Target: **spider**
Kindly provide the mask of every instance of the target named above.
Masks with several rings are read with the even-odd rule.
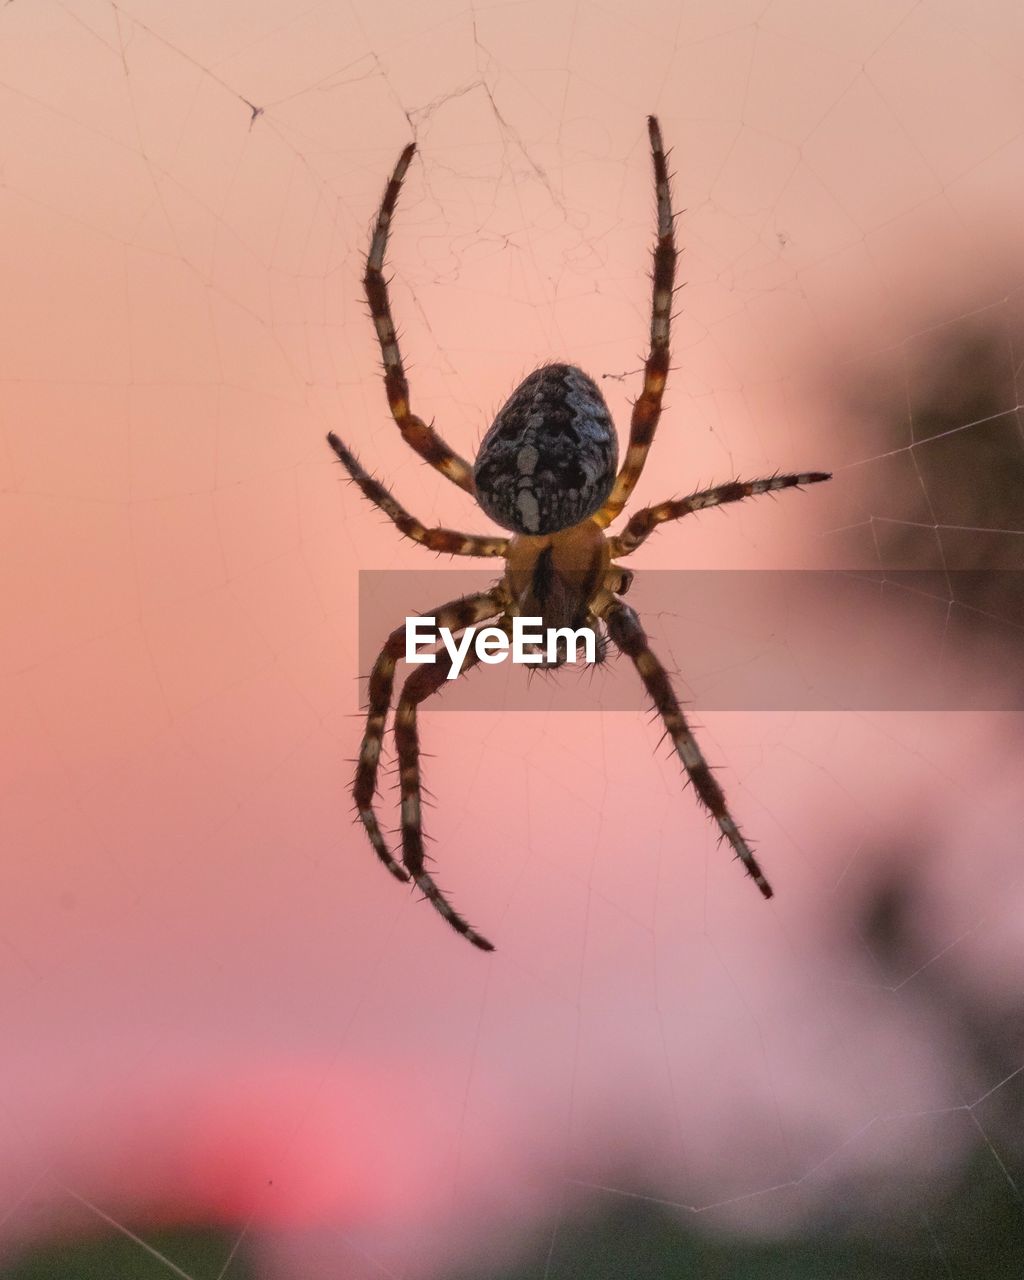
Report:
[[[416,147],[409,143],[401,153],[378,208],[363,283],[383,359],[384,381],[390,412],[404,439],[424,460],[475,499],[486,514],[512,536],[470,534],[425,525],[404,509],[385,486],[370,476],[334,432],[327,441],[364,496],[386,514],[402,534],[436,553],[503,559],[505,573],[493,588],[433,608],[437,627],[460,631],[489,619],[508,631],[514,616],[541,617],[544,626],[604,627],[615,646],[631,660],[664,725],[698,798],[765,898],[773,893],[687,723],[665,669],[651,649],[637,614],[622,598],[633,576],[615,562],[635,552],[658,526],[698,511],[765,493],[828,480],[831,473],[810,472],[726,483],[637,511],[614,537],[603,532],[624,508],[640,476],[658,424],[669,367],[669,340],[677,254],[667,163],[658,120],[647,117],[657,205],[650,340],[641,393],[633,404],[627,452],[620,468],[615,427],[598,385],[577,366],[553,362],[534,371],[515,389],[484,436],[474,466],[454,452],[432,427],[413,412],[384,274],[385,252],[399,195]],[[394,726],[400,780],[402,863],[389,850],[374,810],[383,735],[392,697],[396,665],[405,652],[405,625],[390,633],[369,676],[367,720],[353,783],[354,806],[378,858],[397,880],[415,885],[451,926],[481,950],[494,947],[456,911],[425,868],[417,716],[419,705],[443,686],[453,665],[445,652],[407,677],[397,704]],[[477,661],[472,647],[461,670],[468,671]]]

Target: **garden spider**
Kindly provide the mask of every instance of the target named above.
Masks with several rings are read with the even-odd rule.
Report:
[[[391,221],[415,145],[405,146],[383,195],[369,251],[363,284],[382,353],[387,400],[401,435],[424,460],[473,497],[488,516],[514,536],[498,537],[425,527],[374,479],[333,432],[327,440],[362,493],[391,519],[403,535],[438,553],[503,558],[506,571],[494,587],[432,609],[437,625],[458,632],[491,618],[506,630],[516,615],[541,618],[545,627],[604,625],[612,641],[633,663],[664,724],[697,795],[766,899],[773,894],[688,726],[664,667],[651,651],[637,614],[621,599],[633,575],[613,562],[634,552],[659,525],[696,511],[768,492],[828,480],[830,473],[810,472],[728,483],[635,512],[617,536],[603,531],[621,513],[643,469],[659,418],[669,365],[669,339],[676,257],[669,177],[658,121],[648,117],[657,205],[650,346],[641,394],[633,404],[628,449],[618,471],[616,431],[598,386],[578,367],[557,362],[535,370],[516,388],[485,435],[473,467],[412,411],[383,269]],[[390,853],[374,810],[382,741],[398,662],[405,652],[405,625],[390,633],[369,677],[367,722],[352,789],[357,813],[381,862],[400,882],[412,881],[454,929],[483,951],[494,947],[455,911],[424,866],[417,714],[419,705],[443,686],[453,663],[445,652],[407,677],[397,705],[394,728],[400,778],[402,865]],[[470,648],[462,672],[478,661]]]

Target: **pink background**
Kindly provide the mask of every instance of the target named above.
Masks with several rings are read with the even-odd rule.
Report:
[[[538,362],[568,358],[599,378],[624,433],[648,326],[653,204],[644,115],[656,111],[673,154],[683,289],[666,414],[636,500],[649,503],[736,475],[832,468],[832,484],[695,518],[656,536],[632,567],[891,567],[884,538],[894,523],[924,530],[910,567],[958,567],[932,503],[957,474],[922,479],[909,352],[926,331],[988,313],[1009,324],[1021,271],[1021,6],[1009,3],[529,3],[505,6],[43,0],[0,10],[0,848],[0,981],[6,1042],[0,1065],[0,1217],[7,1240],[63,1223],[212,1217],[273,1250],[282,1275],[427,1271],[475,1244],[509,1249],[533,1215],[562,1213],[595,1186],[662,1199],[736,1229],[786,1231],[855,1183],[854,1211],[871,1217],[880,1187],[936,1186],[979,1135],[998,1152],[986,1106],[1013,1083],[977,1076],[908,973],[882,972],[861,932],[865,901],[880,876],[907,869],[928,905],[915,924],[920,960],[940,989],[949,971],[994,1010],[1018,998],[1023,974],[1018,716],[709,713],[699,737],[778,891],[767,906],[721,849],[643,711],[589,713],[423,715],[438,880],[500,949],[478,955],[382,871],[350,817],[349,778],[359,739],[355,601],[360,568],[422,570],[425,610],[434,560],[402,539],[344,483],[323,437],[334,428],[422,520],[484,531],[487,520],[403,445],[388,415],[359,283],[373,210],[401,146],[418,141],[388,256],[415,407],[467,455],[514,384]],[[964,533],[956,554],[984,545],[1020,568],[1021,531]],[[873,412],[854,412],[842,389],[867,383],[879,391]]]

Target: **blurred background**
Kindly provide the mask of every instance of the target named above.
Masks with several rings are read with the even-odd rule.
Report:
[[[370,1278],[755,1276],[1017,1277],[1024,1224],[1024,896],[1020,702],[1024,501],[1021,7],[1006,0],[450,4],[41,0],[0,8],[0,839],[0,1001],[0,1275]],[[615,710],[595,674],[588,711],[532,705],[421,715],[437,879],[499,949],[477,954],[382,871],[352,820],[348,785],[362,730],[357,606],[360,570],[414,570],[417,597],[394,601],[394,621],[436,605],[430,560],[347,486],[323,436],[334,429],[423,521],[484,532],[486,518],[403,445],[389,416],[360,285],[371,219],[399,149],[417,141],[388,256],[414,407],[468,455],[515,384],[536,364],[565,358],[598,378],[624,434],[649,328],[653,196],[644,117],[653,111],[671,147],[682,281],[666,410],[636,506],[736,477],[826,468],[833,482],[695,517],[659,532],[630,562],[647,569],[824,569],[873,576],[909,679],[927,669],[986,692],[975,710],[694,711],[700,740],[777,891],[766,905],[716,841],[637,690],[635,710]],[[674,601],[644,616],[653,641],[688,697],[686,615]],[[928,570],[926,628],[900,629],[908,581],[895,571]],[[870,645],[845,625],[829,641],[853,674],[871,669]]]

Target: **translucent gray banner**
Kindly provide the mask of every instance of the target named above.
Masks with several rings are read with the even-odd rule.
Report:
[[[639,614],[653,651],[672,674],[676,692],[685,705],[702,710],[1024,710],[1024,571],[654,571],[638,571],[626,599]],[[633,663],[608,642],[606,660],[595,667],[581,663],[548,671],[504,661],[497,665],[479,664],[430,699],[431,710],[636,710],[647,702]],[[460,569],[426,571],[362,571],[359,584],[359,672],[366,677],[388,635],[413,615],[433,615],[441,604],[488,589],[497,579],[493,572]],[[397,683],[417,667],[399,665]]]

